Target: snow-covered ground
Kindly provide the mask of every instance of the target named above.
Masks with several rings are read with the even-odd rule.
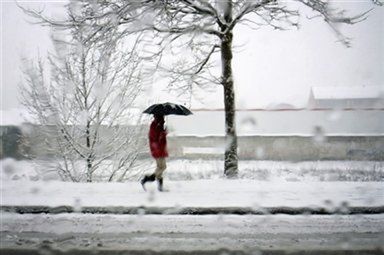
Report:
[[[3,222],[1,237],[3,248],[13,247],[38,250],[43,254],[63,254],[52,252],[57,249],[69,251],[65,254],[77,254],[68,249],[77,249],[84,252],[78,254],[216,254],[220,255],[239,254],[282,254],[300,251],[304,252],[292,254],[382,254],[384,247],[384,219],[382,215],[307,216],[292,216],[286,215],[264,216],[248,215],[244,216],[228,215],[183,216],[177,215],[86,215],[82,214],[32,215],[2,214]],[[23,254],[31,254],[27,249]]]
[[[384,206],[384,162],[325,161],[292,163],[288,162],[258,161],[240,161],[239,179],[229,180],[222,176],[222,161],[193,160],[170,160],[165,175],[165,186],[170,192],[161,193],[157,192],[155,183],[148,183],[149,192],[144,192],[138,181],[143,174],[154,168],[153,164],[147,169],[135,172],[134,177],[122,183],[82,183],[62,182],[52,173],[36,168],[41,165],[35,164],[31,161],[11,161],[7,160],[2,162],[1,189],[2,198],[1,205],[29,206],[90,206],[161,207],[165,208],[174,207],[275,207],[279,206],[292,207],[326,207],[331,211],[343,204],[348,206]],[[45,180],[46,176],[51,179]]]
[[[60,206],[64,205],[78,207],[97,206],[108,207],[112,206],[137,207],[160,207],[167,208],[174,207],[178,208],[187,207],[257,207],[325,207],[331,211],[340,206],[384,206],[384,186],[382,182],[294,182],[280,181],[270,182],[251,180],[232,180],[218,179],[216,180],[172,181],[165,181],[165,187],[169,192],[157,192],[155,183],[147,183],[148,192],[144,191],[138,182],[114,183],[77,183],[53,181],[49,182],[12,181],[3,183],[1,188],[2,198],[2,205],[41,206]]]
[[[80,249],[96,254],[100,251],[110,251],[103,254],[116,254],[116,250],[130,250],[132,254],[174,252],[168,254],[196,251],[200,254],[249,254],[261,254],[265,252],[292,251],[315,251],[317,255],[324,251],[356,251],[362,254],[384,254],[384,162],[325,161],[313,162],[296,162],[241,161],[239,179],[228,180],[222,176],[222,161],[205,161],[169,160],[165,178],[165,186],[168,192],[158,192],[155,183],[148,183],[146,193],[137,180],[154,167],[153,162],[148,169],[142,169],[133,174],[131,178],[121,183],[75,183],[58,181],[57,177],[29,161],[1,161],[1,251],[19,254],[31,254],[32,250],[45,254],[63,254],[63,248],[69,254],[74,254],[71,249]],[[14,213],[23,209],[38,212],[51,207],[53,213],[24,214]],[[300,209],[291,215],[272,213],[277,208]],[[374,214],[356,214],[356,208],[374,208]],[[329,215],[311,215],[305,214],[319,208]],[[246,215],[235,215],[230,212],[245,208]],[[195,212],[209,215],[187,215]],[[89,211],[97,214],[83,213]]]
[[[307,181],[350,181],[354,182],[359,181],[363,182],[368,181],[375,182],[380,181],[384,181],[384,162],[380,161],[310,161],[298,162],[276,161],[244,161],[239,161],[239,179],[243,179],[263,181],[292,181],[296,182]],[[177,181],[205,179],[220,179],[224,178],[223,173],[224,162],[220,160],[186,160],[179,159],[175,160],[168,160],[165,175],[166,179]],[[0,177],[2,181],[13,180],[28,180],[32,181],[47,180],[60,180],[54,170],[55,166],[55,161],[45,161],[41,160],[31,161],[26,160],[22,161],[16,161],[12,159],[0,160]],[[126,181],[136,181],[140,179],[144,173],[149,173],[155,169],[155,164],[153,160],[142,160],[137,164],[140,165],[127,174]],[[95,175],[96,181],[102,179],[103,171],[98,171]]]

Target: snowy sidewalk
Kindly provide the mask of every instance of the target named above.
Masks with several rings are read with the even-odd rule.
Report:
[[[285,213],[290,214],[311,213],[315,214],[332,213],[384,213],[384,186],[382,182],[263,182],[252,180],[235,180],[218,179],[214,180],[176,181],[166,181],[166,187],[170,192],[157,192],[155,183],[146,184],[148,191],[144,192],[140,184],[136,182],[118,183],[74,183],[53,181],[49,182],[14,181],[2,182],[1,193],[1,210],[22,213],[37,213],[42,212],[57,213],[77,211],[93,213],[137,214],[143,213],[148,214],[244,214]]]
[[[144,192],[139,182],[115,183],[83,183],[12,181],[1,182],[1,219],[3,223],[0,232],[2,243],[0,253],[5,254],[112,254],[250,254],[382,254],[384,211],[384,182],[288,182],[284,181],[264,182],[253,180],[236,180],[217,179],[213,180],[175,181],[165,182],[169,192],[157,192],[155,183],[147,185],[148,192]],[[337,213],[349,215],[306,215],[311,214],[330,214]]]

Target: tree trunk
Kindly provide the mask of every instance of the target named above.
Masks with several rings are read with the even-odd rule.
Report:
[[[235,119],[235,98],[234,85],[232,71],[232,49],[233,31],[225,26],[222,26],[222,31],[226,33],[221,37],[221,50],[222,72],[222,82],[224,93],[225,117],[226,146],[225,151],[225,155],[224,172],[227,177],[233,178],[237,176],[238,172],[237,140],[236,128]],[[232,5],[231,1],[228,1],[224,16],[228,25],[232,19]]]
[[[83,90],[82,94],[84,101],[84,112],[85,110],[87,114],[86,118],[87,118],[86,126],[85,129],[87,154],[86,161],[87,166],[86,177],[86,181],[88,182],[92,182],[92,168],[93,164],[91,148],[91,136],[90,132],[91,126],[91,122],[89,119],[89,112],[90,114],[88,103],[89,92],[87,87],[86,76],[87,71],[86,66],[87,61],[86,56],[86,54],[83,50],[82,55],[81,61],[82,81],[82,86]]]
[[[87,164],[87,182],[92,182],[92,157],[91,148],[90,127],[90,123],[88,120],[86,128],[86,146],[88,150],[88,155],[86,160]]]

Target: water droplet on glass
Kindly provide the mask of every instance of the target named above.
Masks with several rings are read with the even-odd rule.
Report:
[[[341,240],[341,247],[343,250],[347,250],[350,249],[350,238],[346,235],[344,235]]]
[[[321,143],[325,142],[326,138],[325,133],[322,127],[320,126],[315,126],[313,130],[313,141],[317,143]]]
[[[153,189],[150,189],[148,193],[148,194],[147,198],[148,202],[154,202],[155,200],[155,193]]]
[[[8,176],[10,176],[16,172],[16,166],[15,168],[16,161],[13,159],[5,159],[2,163],[2,171]]]
[[[331,200],[327,199],[323,201],[325,208],[326,211],[331,213],[335,211],[335,206]]]
[[[137,214],[140,216],[142,216],[146,214],[146,212],[144,208],[140,208],[137,210]]]
[[[230,135],[228,135],[225,142],[225,150],[228,151],[231,147],[234,140],[234,139],[235,138]]]
[[[258,214],[260,213],[262,209],[261,208],[259,204],[257,203],[253,203],[251,207],[253,213]]]
[[[251,116],[247,116],[241,121],[240,126],[240,131],[246,132],[250,132],[255,131],[257,126],[257,122],[256,119]]]
[[[79,124],[85,126],[87,123],[89,115],[87,111],[80,111],[78,115],[78,118]]]
[[[349,214],[350,210],[349,207],[350,207],[348,202],[347,201],[343,201],[338,208],[338,211],[342,214]]]
[[[338,109],[334,109],[328,114],[327,119],[330,121],[335,122],[339,120],[340,120],[341,116],[341,111]]]
[[[222,213],[218,213],[220,214],[217,214],[217,221],[219,222],[223,222],[224,220],[224,215]]]
[[[256,150],[256,155],[257,159],[263,159],[265,155],[264,149],[261,147],[257,147]]]
[[[45,243],[44,243],[39,247],[38,252],[38,254],[43,255],[54,255],[54,252],[49,244]]]
[[[22,178],[18,175],[14,175],[12,178],[12,180],[16,181],[21,179]]]
[[[83,52],[85,47],[84,46],[82,42],[78,42],[76,46],[76,53],[78,54],[82,54],[82,52]]]
[[[179,214],[181,210],[181,206],[178,204],[175,205],[175,206],[166,210],[165,210],[163,214],[171,214],[169,215]]]
[[[120,19],[117,13],[112,13],[110,16],[110,20],[113,25],[117,25],[118,24]]]
[[[254,250],[249,253],[251,255],[262,255],[262,252],[258,250]]]
[[[222,250],[222,252],[221,250],[219,254],[222,255],[230,255],[230,252],[225,250]]]
[[[253,203],[251,208],[252,208],[253,213],[263,215],[268,215],[269,213],[269,211],[268,210],[257,203]]]
[[[82,206],[81,199],[79,198],[75,198],[74,202],[73,207],[74,212],[81,212],[82,210]]]
[[[37,194],[41,191],[40,190],[38,187],[33,187],[30,189],[30,193],[33,194]]]
[[[34,129],[33,130],[33,125],[29,123],[25,123],[24,121],[20,127],[20,128],[22,132],[22,134],[27,135],[31,135],[33,133]]]

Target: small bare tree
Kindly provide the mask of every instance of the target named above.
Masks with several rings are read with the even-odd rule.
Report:
[[[42,127],[49,148],[61,158],[58,165],[58,172],[63,180],[92,182],[96,180],[95,175],[105,181],[122,181],[133,166],[139,154],[144,148],[143,134],[139,124],[138,113],[132,111],[131,107],[141,90],[141,65],[135,50],[137,42],[126,44],[113,42],[101,45],[85,40],[89,37],[87,28],[76,23],[63,39],[54,34],[55,54],[51,54],[48,59],[48,69],[41,59],[35,63],[31,61],[25,61],[24,65],[25,81],[22,86],[23,102]]]
[[[300,5],[305,7],[315,13],[311,18],[322,18],[335,32],[339,40],[346,46],[350,47],[350,40],[341,33],[338,24],[354,24],[367,18],[367,12],[352,16],[348,16],[344,10],[335,7],[330,0],[294,0],[290,1],[270,0],[155,0],[133,1],[116,0],[90,1],[82,0],[81,5],[84,10],[89,10],[86,19],[93,32],[89,40],[96,40],[112,30],[118,30],[120,34],[117,39],[124,38],[127,34],[147,32],[152,34],[152,47],[147,48],[151,61],[157,63],[156,68],[167,70],[173,80],[178,82],[177,87],[184,92],[193,92],[196,86],[205,86],[209,84],[220,84],[223,89],[225,114],[225,128],[227,144],[225,155],[224,172],[229,177],[235,177],[238,171],[237,138],[235,122],[235,96],[232,66],[234,29],[240,24],[246,25],[255,30],[263,26],[269,26],[277,30],[285,30],[291,27],[299,27]],[[180,57],[181,49],[188,49],[192,57],[188,60],[183,59],[171,65],[161,62],[163,56],[175,55]],[[217,63],[221,63],[221,72],[216,74],[213,68]],[[47,19],[34,12],[44,23],[56,23]],[[67,26],[69,21],[56,22],[57,26]],[[373,0],[373,4],[382,5],[381,0]],[[212,56],[219,55],[217,60]],[[172,87],[176,82],[171,82]]]

